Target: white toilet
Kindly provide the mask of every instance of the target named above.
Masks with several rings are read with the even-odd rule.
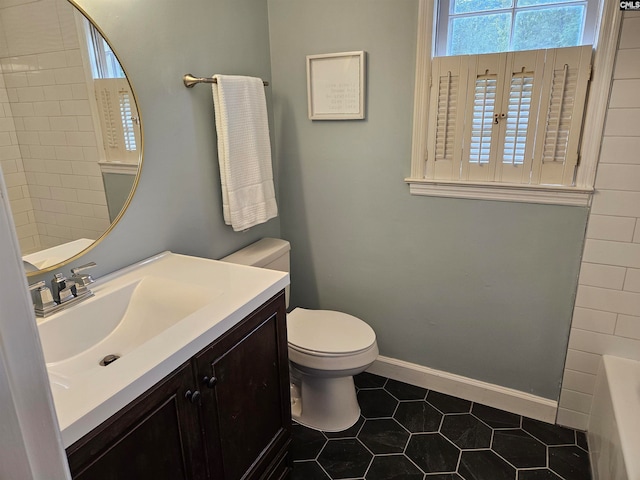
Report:
[[[287,315],[288,346],[292,387],[292,418],[300,424],[323,431],[333,432],[345,430],[357,422],[360,412],[352,377],[368,368],[378,356],[378,350],[375,333],[371,327],[358,318],[341,312],[322,310],[311,310],[297,307]],[[289,272],[289,242],[279,239],[265,238],[222,259],[223,261]]]

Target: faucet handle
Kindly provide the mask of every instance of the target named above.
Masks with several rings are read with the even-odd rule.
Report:
[[[48,310],[56,306],[56,304],[53,298],[51,291],[47,285],[45,281],[40,281],[34,284],[29,285],[29,289],[32,294],[32,299],[35,309],[43,312]]]
[[[77,276],[78,273],[85,270],[95,267],[97,264],[94,262],[90,262],[88,263],[71,269],[72,276]]]
[[[46,282],[43,280],[29,285],[29,290],[32,291],[41,289],[42,287],[46,287]]]
[[[61,273],[55,273],[52,279],[51,280],[51,287],[54,293],[61,289],[65,288],[66,277]]]
[[[90,262],[88,263],[71,269],[72,276],[72,280],[75,282],[77,291],[76,294],[81,295],[89,291],[88,286],[93,283],[94,283],[94,279],[88,274],[81,274],[82,271],[92,268],[96,266],[96,262]]]
[[[51,281],[51,287],[53,298],[57,303],[61,304],[74,298],[76,295],[77,288],[75,283],[72,281],[68,281],[66,277],[61,273],[56,273]]]
[[[57,291],[65,288],[65,283],[68,279],[61,273],[55,273],[51,281],[52,290],[57,293]]]

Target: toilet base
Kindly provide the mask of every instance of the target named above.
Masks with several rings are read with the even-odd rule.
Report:
[[[352,426],[358,421],[360,414],[360,409],[357,399],[353,376],[341,377],[324,377],[310,376],[297,371],[296,380],[300,381],[300,399],[292,398],[292,419],[302,425],[318,430],[330,432],[337,432],[345,430]]]

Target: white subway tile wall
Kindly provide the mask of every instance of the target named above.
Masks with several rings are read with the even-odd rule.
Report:
[[[110,225],[100,168],[97,138],[93,121],[73,10],[67,0],[0,0],[0,22],[7,38],[0,48],[0,162],[8,189],[19,241],[24,254],[83,237],[97,239]]]
[[[587,428],[593,390],[593,382],[599,366],[601,355],[608,354],[640,360],[640,94],[640,15],[626,12],[623,17],[621,37],[617,53],[611,94],[596,181],[596,190],[590,215],[565,368],[557,419],[558,423],[583,430]]]

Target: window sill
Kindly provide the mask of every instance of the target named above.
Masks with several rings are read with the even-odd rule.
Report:
[[[410,185],[410,194],[416,195],[500,201],[579,206],[590,206],[593,189],[588,188],[508,184],[488,184],[468,182],[456,182],[436,181],[421,179],[408,178],[404,180]]]
[[[98,162],[102,173],[108,173],[123,174],[136,175],[139,167],[138,163],[116,162],[102,161]]]

